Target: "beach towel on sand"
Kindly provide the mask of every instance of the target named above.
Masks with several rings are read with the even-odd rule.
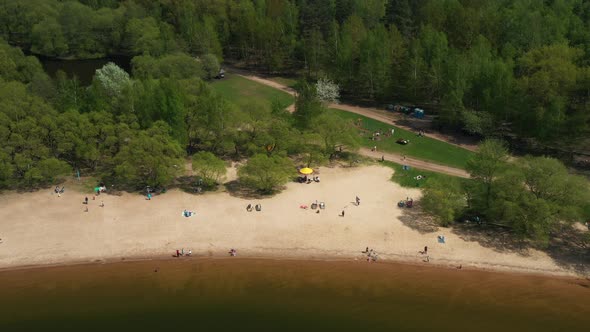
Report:
[[[188,218],[189,217],[195,216],[196,214],[195,212],[191,211],[186,211],[186,210],[182,212],[182,214],[183,216]]]

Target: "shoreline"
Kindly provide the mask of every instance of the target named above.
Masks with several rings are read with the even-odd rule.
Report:
[[[472,265],[465,261],[452,261],[443,259],[446,263],[427,262],[411,260],[409,256],[397,255],[403,259],[380,259],[376,262],[368,262],[363,258],[328,256],[318,254],[302,255],[281,255],[271,254],[245,255],[241,254],[237,257],[214,255],[216,256],[194,254],[188,257],[178,257],[159,255],[98,258],[89,260],[77,260],[24,265],[19,265],[0,267],[0,273],[16,271],[61,268],[94,266],[99,265],[109,265],[144,262],[166,263],[175,262],[194,262],[235,260],[242,261],[262,261],[283,263],[288,262],[333,262],[353,264],[357,263],[369,265],[377,264],[386,265],[399,265],[424,268],[429,270],[464,271],[510,275],[529,276],[570,280],[585,280],[590,281],[590,276],[571,272],[541,269],[533,269],[512,265],[503,265],[482,263],[478,266]],[[457,265],[462,265],[461,269],[457,269]],[[313,256],[324,256],[324,258],[318,258]]]

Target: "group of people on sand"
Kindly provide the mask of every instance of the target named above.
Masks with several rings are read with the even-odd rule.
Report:
[[[252,212],[253,210],[254,209],[259,212],[260,212],[262,208],[261,205],[262,204],[256,204],[253,208],[252,204],[248,204],[246,208],[246,209],[248,212]]]
[[[310,184],[313,182],[319,183],[320,182],[320,178],[319,175],[316,175],[312,177],[309,177],[306,175],[307,176],[299,177],[299,180],[298,178],[299,183],[303,183]]]
[[[192,250],[189,249],[186,253],[184,248],[180,249],[176,249],[176,254],[173,256],[178,258],[181,257],[185,256],[189,257],[192,256]],[[231,248],[229,252],[230,256],[235,257],[237,254],[237,250],[233,248]]]
[[[360,252],[367,255],[367,262],[376,262],[378,258],[378,255],[376,251],[367,247],[366,247],[365,251]]]
[[[175,257],[187,256],[191,256],[192,254],[192,250],[189,249],[187,253],[186,254],[184,248],[183,248],[180,250],[176,249],[176,255]]]
[[[84,199],[83,204],[85,207],[84,212],[89,212],[89,207],[88,209],[89,201],[89,200],[87,196]],[[99,207],[104,207],[104,201],[101,200]],[[93,200],[95,200],[96,196],[93,196]]]
[[[65,191],[65,187],[63,185],[60,190],[59,186],[56,186],[54,189],[54,193],[57,194],[58,197],[61,197],[61,193],[62,195]]]

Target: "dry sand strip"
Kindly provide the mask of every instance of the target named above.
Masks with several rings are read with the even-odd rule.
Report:
[[[395,113],[383,111],[375,108],[363,107],[340,103],[332,103],[328,105],[329,108],[338,109],[365,116],[372,119],[386,123],[393,123],[397,120],[400,120],[400,115]],[[231,68],[231,71],[244,78],[278,89],[291,95],[296,97],[296,91],[293,89],[282,84],[250,73],[241,69]],[[433,132],[428,134],[428,137],[438,140],[472,151],[476,151],[478,145],[454,142],[452,137],[437,132]],[[415,131],[415,129],[413,128],[395,123],[395,126],[410,131]],[[294,104],[287,108],[289,112],[295,112]]]
[[[229,248],[236,248],[239,257],[268,257],[277,258],[366,260],[366,254],[361,253],[367,247],[376,250],[380,259],[411,262],[419,264],[462,265],[466,267],[551,274],[576,275],[573,271],[555,261],[546,253],[532,249],[517,251],[484,246],[477,241],[466,240],[451,228],[438,228],[431,225],[426,232],[421,226],[424,221],[418,210],[421,193],[418,189],[404,188],[391,181],[392,172],[391,168],[375,165],[366,167],[346,168],[321,168],[321,183],[289,183],[280,194],[262,199],[248,199],[232,196],[227,191],[194,195],[177,190],[171,190],[148,201],[142,196],[134,194],[112,195],[101,195],[94,200],[89,196],[89,212],[84,212],[84,194],[69,190],[59,198],[50,189],[31,193],[4,193],[0,198],[0,269],[27,266],[104,261],[118,261],[136,258],[171,258],[177,249],[191,250],[195,257],[228,257]],[[410,196],[417,201],[414,210],[398,207],[396,203]],[[302,209],[317,201],[325,203],[325,210]],[[246,212],[247,204],[262,204],[262,211]],[[427,245],[429,262],[419,253]],[[183,217],[184,209],[197,213],[191,217]],[[438,243],[437,235],[446,236],[446,243]],[[354,203],[356,195],[362,200],[359,206]]]
[[[401,156],[403,155],[388,152],[372,151],[366,148],[362,148],[359,150],[359,154],[381,160],[382,157],[387,161],[393,162],[397,164],[403,165],[407,165],[413,167],[421,169],[445,174],[453,176],[465,178],[469,178],[470,174],[464,170],[447,166],[436,164],[418,159],[407,157]]]

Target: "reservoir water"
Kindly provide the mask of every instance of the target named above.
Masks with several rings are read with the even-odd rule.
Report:
[[[47,74],[54,78],[55,78],[57,72],[60,70],[66,73],[69,78],[76,76],[82,85],[90,85],[96,70],[100,68],[109,62],[113,62],[129,73],[131,73],[131,58],[127,56],[110,56],[105,58],[80,60],[66,60],[37,56]]]
[[[590,323],[590,281],[586,279],[555,278],[384,263],[256,260],[252,259],[193,259],[145,261],[0,271],[0,292],[1,296],[0,325],[2,331],[303,331],[536,331],[587,331]]]

